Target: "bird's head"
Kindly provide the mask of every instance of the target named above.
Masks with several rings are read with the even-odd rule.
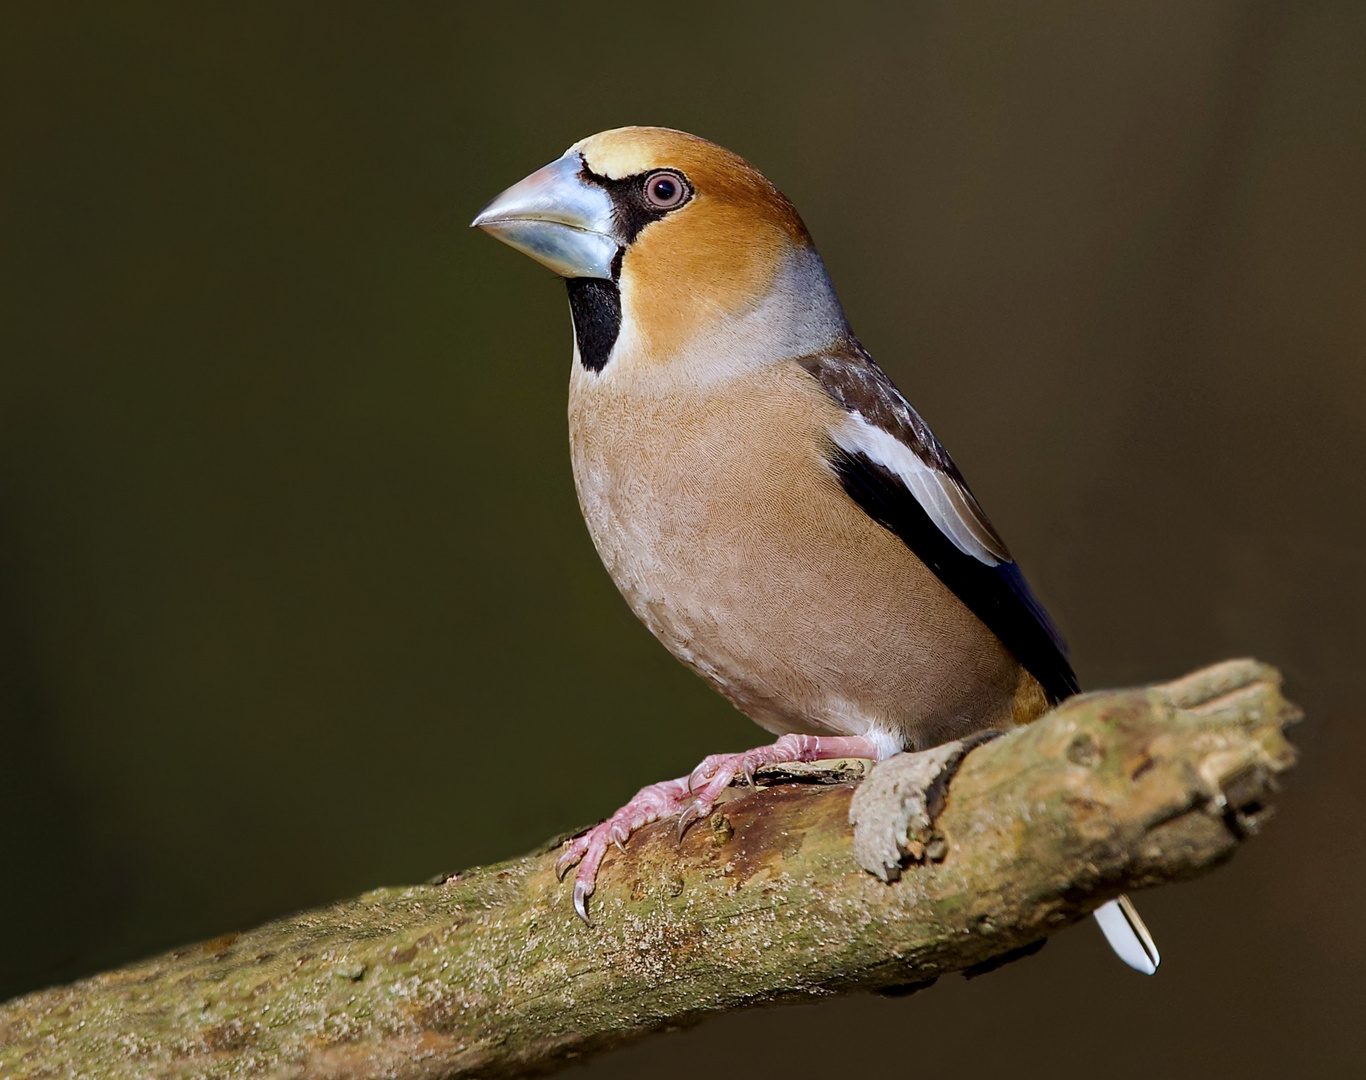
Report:
[[[613,353],[629,352],[632,363],[659,364],[687,355],[700,340],[720,333],[734,340],[757,315],[766,323],[783,322],[828,338],[844,320],[803,222],[783,194],[745,159],[699,137],[666,128],[628,127],[603,132],[576,143],[562,156],[506,190],[483,209],[472,224],[539,261],[568,280],[578,343],[585,367],[601,371]],[[797,307],[785,320],[774,311],[776,307]],[[792,337],[790,325],[776,333],[777,338]]]

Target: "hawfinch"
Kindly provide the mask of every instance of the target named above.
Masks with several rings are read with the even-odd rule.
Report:
[[[742,158],[696,136],[662,128],[630,127],[595,134],[499,195],[472,223],[565,278],[575,337],[569,392],[570,448],[579,504],[602,562],[632,609],[663,645],[778,741],[744,753],[712,755],[686,777],[649,785],[606,821],[569,842],[558,868],[578,866],[572,899],[583,919],[604,852],[649,822],[680,814],[680,829],[708,814],[731,781],[763,764],[851,757],[880,760],[902,750],[919,750],[981,730],[1026,724],[1079,689],[1061,637],[944,447],[854,336],[804,222],[777,188]],[[1109,940],[1126,963],[1151,974],[1159,956],[1130,903],[1122,898],[1097,912]]]

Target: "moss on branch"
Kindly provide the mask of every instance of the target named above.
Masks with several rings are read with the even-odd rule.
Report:
[[[577,920],[549,849],[424,885],[383,889],[0,1005],[0,1074],[7,1077],[406,1078],[533,1075],[716,1011],[837,993],[907,987],[1014,956],[1120,893],[1189,878],[1221,864],[1269,815],[1276,776],[1294,762],[1282,730],[1299,714],[1281,695],[1275,669],[1245,660],[1225,662],[1168,685],[1076,697],[1029,727],[969,750],[952,779],[936,819],[909,848],[928,853],[888,884],[862,869],[855,858],[849,814],[857,768],[820,785],[792,776],[767,788],[739,791],[678,843],[671,821],[648,827],[604,863],[593,903],[594,927]]]

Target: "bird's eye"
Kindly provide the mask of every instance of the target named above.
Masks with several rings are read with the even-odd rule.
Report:
[[[645,184],[645,195],[650,204],[656,208],[665,210],[674,208],[681,204],[687,192],[684,181],[678,174],[667,171],[660,171],[648,175]]]

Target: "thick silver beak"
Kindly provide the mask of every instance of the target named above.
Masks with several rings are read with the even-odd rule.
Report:
[[[612,200],[606,191],[582,178],[583,160],[574,150],[523,179],[492,200],[470,223],[565,277],[612,278],[612,264],[621,245],[614,233]]]

